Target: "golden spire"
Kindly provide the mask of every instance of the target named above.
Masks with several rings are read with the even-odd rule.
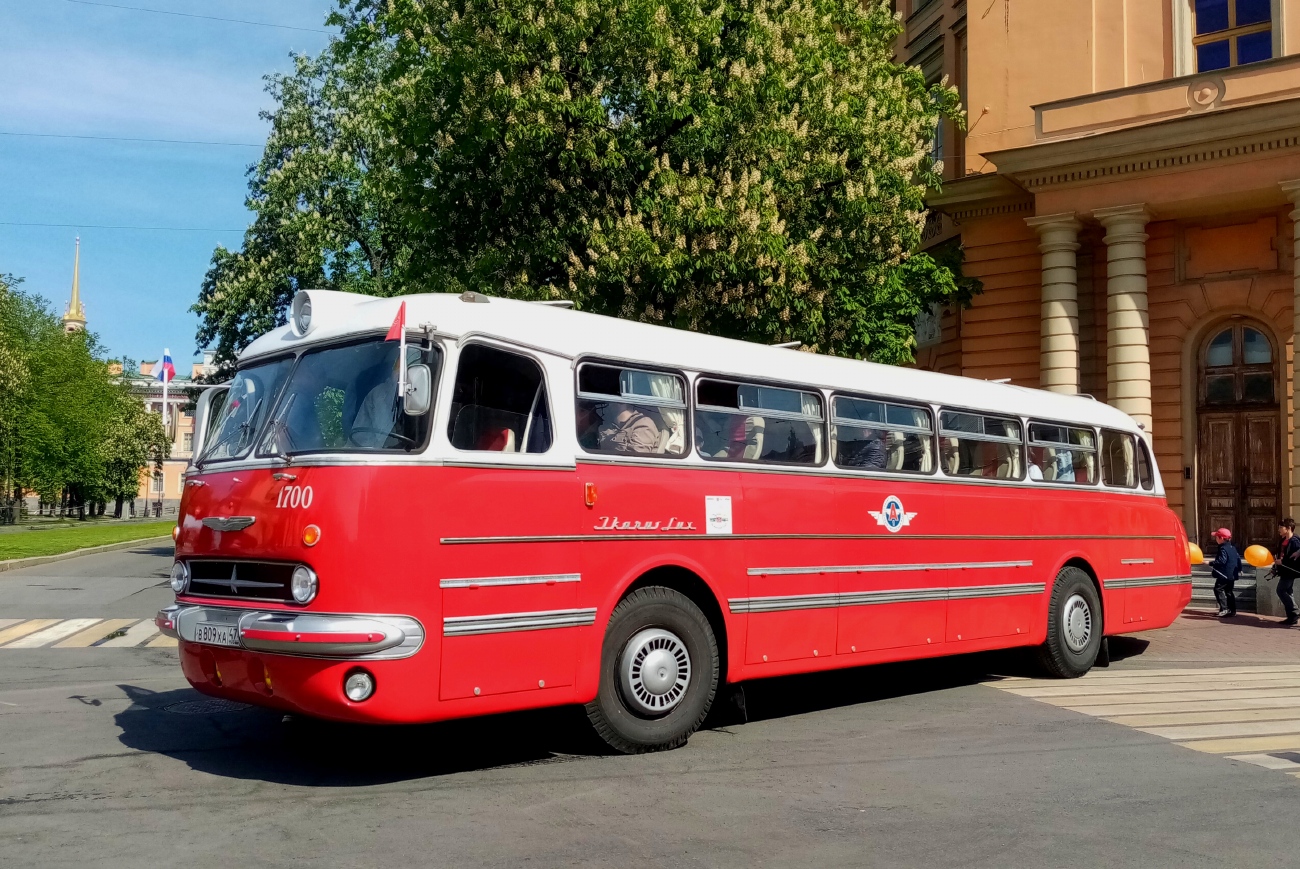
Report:
[[[71,298],[62,320],[66,332],[85,330],[86,320],[84,308],[80,300],[79,287],[79,237],[77,237],[74,258],[74,271],[72,285]]]

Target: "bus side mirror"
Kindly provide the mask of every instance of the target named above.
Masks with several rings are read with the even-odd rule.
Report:
[[[192,448],[192,461],[201,455],[212,433],[211,429],[224,406],[229,394],[229,383],[205,389],[200,395],[196,402]]]
[[[409,366],[406,373],[407,380],[406,393],[403,399],[403,410],[407,416],[422,416],[430,410],[432,393],[432,380],[430,366],[423,364]]]

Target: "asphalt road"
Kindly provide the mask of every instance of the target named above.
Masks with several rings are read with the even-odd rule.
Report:
[[[1155,867],[1295,867],[1300,778],[1184,748],[1164,739],[981,684],[989,673],[1015,671],[1017,658],[983,656],[755,683],[747,687],[748,723],[719,719],[679,751],[638,757],[609,756],[587,736],[580,714],[566,710],[414,728],[374,729],[289,720],[261,710],[215,711],[183,682],[173,649],[146,646],[0,649],[0,864],[7,867],[168,866],[606,866]],[[145,618],[172,597],[165,584],[169,549],[104,554],[0,575],[0,618]],[[1140,642],[1108,672],[1147,666]]]

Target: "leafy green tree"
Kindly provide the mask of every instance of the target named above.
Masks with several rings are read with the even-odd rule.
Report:
[[[295,57],[294,73],[268,77],[268,91],[277,103],[275,110],[261,114],[272,126],[261,160],[250,169],[250,194],[245,203],[256,215],[239,252],[217,247],[193,310],[201,315],[198,344],[216,349],[218,360],[229,361],[255,337],[284,322],[284,311],[299,288],[320,288],[383,295],[397,295],[409,252],[394,193],[399,187],[382,123],[383,108],[378,101],[379,76],[388,66],[388,48],[380,45],[342,57],[330,49],[318,58]]]
[[[62,503],[84,515],[86,505],[100,503],[138,489],[140,471],[152,459],[159,462],[167,448],[160,424],[129,391],[129,385],[110,373],[94,335],[83,332],[65,333],[59,320],[40,298],[17,290],[17,279],[0,277],[0,477],[7,509],[4,518],[12,522],[24,492],[35,491],[45,502]]]
[[[334,19],[344,34],[315,62],[300,61],[293,80],[273,79],[272,137],[250,183],[256,219],[239,254],[218,250],[198,304],[201,343],[215,339],[225,359],[280,318],[294,289],[313,284],[377,293],[472,290],[531,299],[568,298],[587,310],[764,342],[795,341],[821,352],[899,362],[911,360],[913,319],[933,303],[964,299],[971,288],[917,248],[924,217],[923,193],[941,179],[928,151],[938,119],[961,116],[953,89],[927,86],[920,72],[891,61],[899,25],[886,2],[848,0],[353,0]],[[373,222],[345,223],[338,200]],[[371,237],[382,238],[383,259],[365,257]]]

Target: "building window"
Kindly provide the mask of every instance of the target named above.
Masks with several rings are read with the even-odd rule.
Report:
[[[1194,22],[1193,43],[1198,71],[1203,72],[1222,69],[1267,60],[1273,56],[1272,35],[1272,0],[1193,0]]]
[[[194,436],[192,432],[187,432],[183,434],[183,451],[188,452],[192,452],[193,448],[193,438]]]
[[[153,484],[152,489],[155,494],[160,495],[164,492],[164,476],[160,473],[155,473],[153,476]]]

